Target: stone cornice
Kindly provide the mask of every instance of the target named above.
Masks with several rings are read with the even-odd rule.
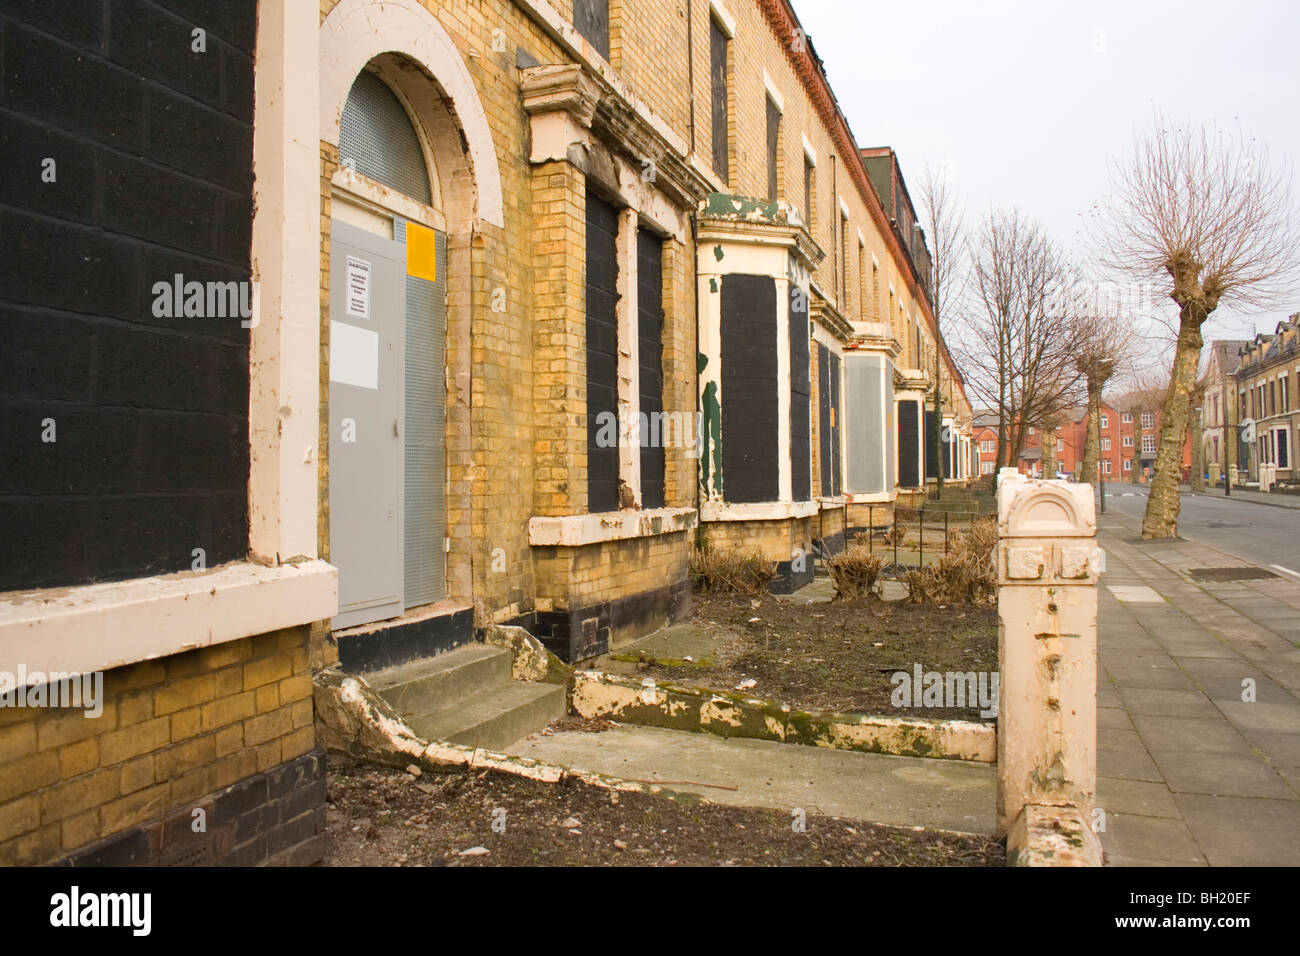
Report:
[[[625,98],[619,90],[578,63],[528,67],[521,71],[520,85],[524,109],[531,118],[563,111],[576,127],[586,132],[605,147],[629,160],[634,169],[653,171],[652,183],[682,209],[695,208],[715,187],[682,152],[669,131]]]

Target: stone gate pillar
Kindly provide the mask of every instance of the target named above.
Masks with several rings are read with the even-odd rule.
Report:
[[[1091,826],[1096,779],[1097,586],[1103,558],[1096,544],[1096,525],[1091,485],[1025,478],[1013,469],[1002,469],[998,485],[999,654],[1001,670],[998,727],[997,832],[1008,835],[1009,860],[1053,865],[1100,863],[1100,850]]]

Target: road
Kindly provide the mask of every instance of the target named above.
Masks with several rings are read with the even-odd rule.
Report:
[[[1300,579],[1300,509],[1262,504],[1212,493],[1196,494],[1183,490],[1177,531],[1181,537],[1203,543],[1257,565],[1287,572],[1293,579]],[[1125,483],[1108,483],[1105,490],[1107,510],[1141,518],[1146,508],[1148,486]]]

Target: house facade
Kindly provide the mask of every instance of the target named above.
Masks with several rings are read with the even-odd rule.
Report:
[[[697,542],[759,550],[779,567],[778,590],[806,584],[819,554],[833,553],[938,470],[961,481],[979,466],[962,378],[934,331],[923,237],[884,205],[808,39],[786,0],[644,0],[340,0],[315,6],[277,0],[202,7],[163,0],[133,14],[89,19],[70,6],[0,11],[6,48],[0,101],[13,121],[17,178],[0,200],[9,372],[0,401],[17,459],[0,494],[10,539],[0,562],[0,669],[26,675],[102,674],[99,715],[46,708],[0,708],[0,862],[310,862],[323,852],[324,762],[312,725],[312,670],[334,667],[357,673],[437,655],[474,640],[475,625],[522,624],[567,661],[583,660],[689,613],[689,554]],[[932,414],[933,368],[944,362],[942,412]],[[945,435],[940,460],[928,460],[927,428]]]
[[[1300,478],[1300,472],[1295,461],[1295,445],[1300,425],[1300,409],[1295,392],[1300,386],[1300,313],[1278,324],[1273,335],[1256,335],[1254,340],[1241,347],[1239,354],[1240,363],[1235,372],[1237,406],[1242,420],[1254,420],[1253,441],[1243,441],[1244,456],[1241,460],[1251,482],[1295,484]]]
[[[1237,426],[1240,420],[1238,409],[1238,390],[1236,384],[1236,373],[1241,361],[1241,349],[1250,344],[1248,340],[1216,340],[1211,342],[1202,379],[1204,386],[1201,415],[1202,431],[1200,440],[1207,478],[1211,485],[1220,485],[1227,470],[1239,468],[1249,458],[1248,454],[1243,457]]]

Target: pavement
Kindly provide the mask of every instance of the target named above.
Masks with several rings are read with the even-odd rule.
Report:
[[[658,728],[621,725],[599,733],[569,732],[531,736],[511,747],[512,753],[579,769],[615,775],[627,779],[662,783],[670,789],[696,793],[716,803],[812,813],[875,823],[980,834],[994,833],[996,780],[993,765],[972,762],[890,756]]]
[[[1108,489],[1108,513],[1100,521],[1099,543],[1108,553],[1099,596],[1098,805],[1106,811],[1102,841],[1109,865],[1300,865],[1300,581],[1281,573],[1253,580],[1201,582],[1187,575],[1192,568],[1251,568],[1240,556],[1196,540],[1140,542],[1140,518],[1110,507],[1114,493]],[[1271,520],[1258,505],[1240,501],[1236,521],[1248,525]],[[1182,514],[1195,516],[1202,505],[1185,496]]]

